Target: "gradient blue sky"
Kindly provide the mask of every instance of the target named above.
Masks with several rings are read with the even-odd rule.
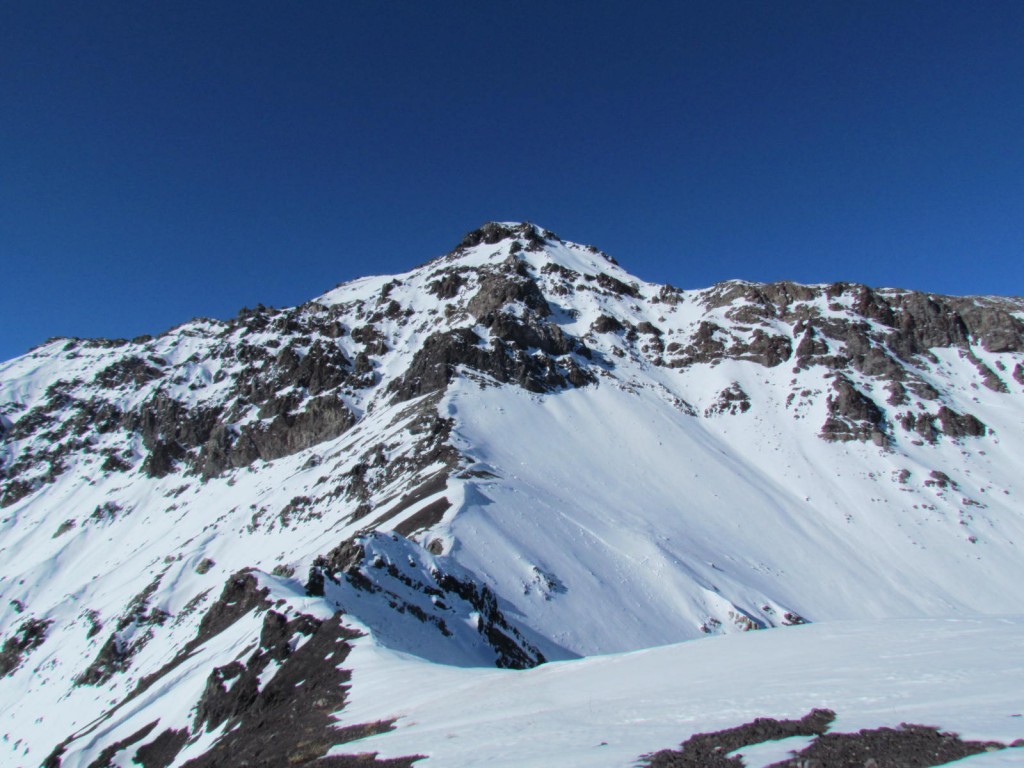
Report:
[[[488,220],[531,220],[569,239],[598,245],[639,277],[691,288],[730,278],[819,282],[840,279],[950,293],[1024,294],[1024,2],[565,2],[173,2],[24,2],[0,4],[0,360],[56,335],[129,337],[163,330],[195,316],[227,317],[246,304],[298,304],[342,281],[366,274],[403,271],[450,249],[464,232]]]

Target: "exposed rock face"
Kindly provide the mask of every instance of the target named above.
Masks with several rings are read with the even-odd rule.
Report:
[[[496,310],[513,303],[518,303],[541,317],[545,317],[551,314],[551,310],[543,294],[537,284],[531,277],[524,263],[512,255],[495,270],[487,273],[481,278],[478,291],[467,305],[467,311],[486,325]]]
[[[545,392],[572,384],[580,387],[593,380],[591,375],[580,369],[573,359],[557,360],[546,355],[531,354],[525,350],[531,346],[552,349],[563,349],[565,341],[560,332],[534,328],[501,315],[496,322],[497,330],[489,348],[481,347],[483,340],[470,329],[461,329],[429,336],[402,378],[393,382],[389,388],[400,402],[442,390],[456,374],[460,366],[488,375],[500,383],[514,383],[532,392]]]
[[[62,757],[79,740],[85,740],[106,721],[118,716],[122,706],[167,676],[218,635],[251,614],[263,614],[258,642],[240,658],[213,668],[194,708],[195,716],[190,729],[158,728],[159,721],[150,722],[127,738],[111,742],[93,764],[108,765],[127,756],[140,766],[170,766],[186,746],[223,725],[222,733],[202,755],[183,763],[191,768],[238,766],[273,768],[281,765],[354,767],[387,766],[394,768],[410,767],[415,757],[378,761],[371,755],[324,757],[335,746],[389,729],[391,723],[373,723],[342,729],[336,727],[333,715],[345,707],[350,673],[341,666],[352,649],[348,642],[361,635],[345,626],[339,613],[324,621],[302,613],[289,616],[269,608],[264,589],[252,573],[239,573],[228,579],[221,596],[204,615],[195,637],[157,673],[141,680],[137,688],[96,722],[63,740],[43,763],[46,768],[60,768]]]
[[[833,382],[834,393],[827,398],[829,416],[821,430],[822,437],[828,440],[871,440],[880,446],[886,443],[886,422],[882,411],[873,400],[856,388],[850,380],[838,374]]]
[[[498,605],[496,596],[488,586],[480,583],[467,574],[449,572],[435,560],[419,563],[396,535],[371,534],[344,542],[313,562],[306,585],[306,593],[316,597],[338,592],[330,587],[344,585],[359,592],[383,595],[391,607],[399,613],[411,616],[425,626],[424,632],[436,632],[448,639],[458,632],[465,632],[466,623],[475,623],[475,631],[494,656],[494,665],[502,668],[525,669],[545,662],[545,657],[508,618]],[[346,602],[343,592],[339,592],[338,602]],[[406,552],[404,560],[395,555]]]
[[[196,463],[204,476],[211,477],[221,474],[226,468],[247,466],[257,460],[269,461],[296,453],[341,435],[355,424],[357,418],[346,406],[343,399],[332,394],[309,397],[303,410],[296,412],[278,412],[270,418],[239,428],[236,433],[228,426],[222,423],[214,427],[201,447]],[[279,410],[288,404],[277,401],[274,409]]]

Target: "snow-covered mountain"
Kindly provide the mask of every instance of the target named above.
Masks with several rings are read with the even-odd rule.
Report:
[[[91,766],[408,765],[412,754],[431,755],[432,741],[391,752],[395,763],[343,756],[403,733],[399,694],[385,711],[359,699],[361,669],[401,690],[402,674],[450,687],[488,667],[520,669],[597,654],[624,653],[714,635],[821,622],[879,627],[897,619],[968,619],[1024,612],[1024,299],[946,296],[854,285],[726,282],[698,292],[645,283],[601,253],[529,224],[491,223],[467,235],[454,251],[407,273],[346,283],[297,308],[244,310],[232,321],[194,320],[156,337],[122,340],[55,339],[0,367],[0,754],[5,765]],[[805,629],[781,629],[777,637],[815,637]],[[551,680],[560,664],[525,679]]]

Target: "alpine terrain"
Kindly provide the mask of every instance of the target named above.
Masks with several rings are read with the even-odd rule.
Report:
[[[294,309],[246,308],[230,321],[196,319],[157,336],[123,340],[58,338],[0,366],[0,765],[51,768],[305,766],[682,766],[1024,764],[1024,698],[1024,298],[943,296],[860,285],[727,282],[695,291],[643,282],[596,248],[574,244],[529,223],[491,223],[466,235],[453,251],[402,275],[356,279]]]

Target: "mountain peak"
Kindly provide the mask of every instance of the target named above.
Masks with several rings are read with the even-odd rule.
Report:
[[[585,251],[590,254],[600,256],[604,262],[617,266],[617,262],[611,257],[595,247],[566,241],[551,230],[526,221],[519,222],[511,221],[502,222],[491,221],[465,234],[452,253],[457,254],[482,246],[500,245],[508,242],[508,250],[509,254],[536,253],[546,251],[558,262],[555,252],[561,247],[571,250]]]
[[[210,747],[229,751],[266,702],[338,684],[326,648],[366,631],[381,645],[446,664],[512,666],[658,645],[696,637],[852,617],[963,615],[1021,610],[1024,526],[1018,511],[1024,378],[1024,302],[882,291],[845,283],[822,286],[734,281],[690,292],[635,279],[602,253],[527,222],[490,222],[467,234],[452,252],[404,274],[362,278],[297,307],[250,309],[227,321],[192,321],[153,338],[128,341],[62,340],[0,366],[0,589],[11,609],[0,613],[0,692],[0,713],[35,754],[64,749],[68,765],[88,765],[135,733],[141,750],[174,738],[188,760]],[[158,714],[144,685],[181,704]],[[78,736],[83,712],[104,726]],[[219,736],[212,731],[228,712],[237,714]],[[235,656],[247,644],[254,649],[244,664]]]
[[[496,244],[504,240],[520,239],[541,247],[548,240],[561,240],[554,233],[537,226],[528,222],[504,222],[490,221],[464,235],[456,248],[471,248],[481,244]]]

